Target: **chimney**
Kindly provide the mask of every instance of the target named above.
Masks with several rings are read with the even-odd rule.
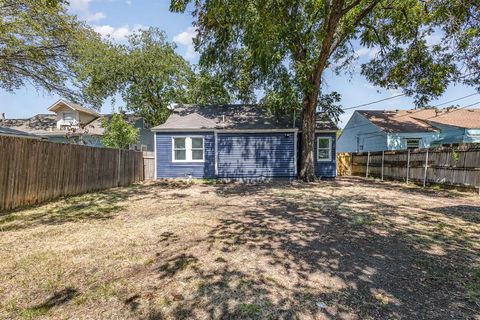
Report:
[[[3,111],[0,115],[0,121],[6,120],[5,114]]]

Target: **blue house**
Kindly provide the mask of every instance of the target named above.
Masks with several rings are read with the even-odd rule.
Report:
[[[298,173],[300,132],[297,124],[291,116],[277,117],[269,113],[268,109],[255,105],[184,105],[175,107],[172,113],[165,123],[153,128],[155,143],[155,177],[160,178],[184,178],[189,177],[200,178],[241,179],[295,178]],[[315,155],[317,177],[332,177],[336,175],[335,149],[337,128],[334,123],[323,114],[317,113]]]
[[[440,110],[435,109],[382,111],[378,110],[355,111],[347,123],[337,142],[337,152],[358,152],[425,148],[443,145],[457,145],[467,143],[480,143],[480,109],[472,109],[448,108]]]

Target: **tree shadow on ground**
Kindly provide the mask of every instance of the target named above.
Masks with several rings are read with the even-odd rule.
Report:
[[[408,235],[430,236],[437,231],[429,229],[435,221],[415,219],[404,224],[394,224],[392,218],[408,219],[408,207],[399,207],[389,202],[364,195],[348,194],[331,197],[332,187],[341,186],[343,182],[324,182],[324,190],[303,184],[261,185],[219,185],[215,190],[228,202],[228,197],[257,195],[256,205],[246,204],[236,212],[221,218],[219,222],[200,243],[207,244],[207,254],[222,254],[210,264],[200,264],[200,256],[188,255],[190,260],[195,262],[188,275],[180,281],[199,281],[200,285],[189,297],[173,306],[172,317],[180,319],[196,318],[231,319],[245,318],[252,319],[292,319],[299,318],[372,319],[401,318],[407,319],[446,318],[456,319],[480,316],[480,306],[468,293],[479,257],[477,252],[464,248],[463,240],[454,236],[438,243],[442,253],[433,252],[428,243],[416,242]],[[179,268],[171,267],[186,259],[180,255],[167,262],[167,268],[156,270],[161,279],[180,277]],[[446,220],[451,208],[446,207],[438,210]],[[163,313],[151,309],[150,318]],[[365,183],[365,188],[371,188],[370,184],[356,180],[357,184]],[[401,189],[398,193],[414,191]],[[242,254],[250,260],[241,260]]]
[[[44,315],[51,309],[67,303],[78,295],[78,291],[73,288],[69,287],[57,292],[56,292],[44,302],[40,304],[34,306],[23,311],[24,315],[27,317],[32,316],[32,317]]]
[[[451,206],[436,208],[432,208],[431,211],[443,214],[452,217],[457,217],[469,222],[477,224],[480,224],[480,206],[468,205],[454,205],[456,206]]]
[[[24,209],[0,215],[0,232],[5,231],[22,229],[39,225],[51,225],[92,220],[107,220],[119,214],[126,206],[127,202],[139,201],[152,196],[149,190],[150,186],[145,184],[137,184],[129,187],[121,188],[117,188],[75,196],[71,196],[45,204]]]

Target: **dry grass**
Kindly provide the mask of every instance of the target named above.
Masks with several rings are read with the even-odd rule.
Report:
[[[395,184],[343,178],[336,181],[311,184],[283,183],[253,185],[168,182],[145,184],[60,200],[46,205],[0,216],[0,318],[92,318],[113,319],[124,318],[147,319],[215,318],[276,319],[376,319],[399,318],[410,319],[443,318],[455,319],[480,318],[480,200],[478,196],[450,191],[427,190]]]

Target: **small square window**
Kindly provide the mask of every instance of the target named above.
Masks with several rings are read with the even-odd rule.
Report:
[[[191,138],[192,144],[192,149],[203,149],[203,138]]]
[[[174,155],[175,153],[175,160],[186,160],[186,150],[175,150]]]
[[[185,149],[186,147],[186,138],[174,138],[174,143],[175,149]]]
[[[332,139],[329,137],[318,137],[317,140],[317,161],[331,161],[332,143]]]
[[[406,143],[407,149],[413,149],[420,148],[420,143],[421,139],[419,138],[414,138],[412,139],[406,139]]]
[[[63,114],[63,120],[70,121],[74,120],[74,114],[69,112],[68,113],[66,112],[64,113]]]

